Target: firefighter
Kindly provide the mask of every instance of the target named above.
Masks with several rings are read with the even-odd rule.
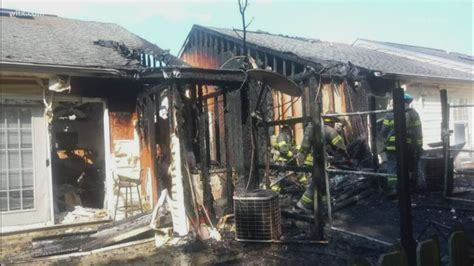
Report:
[[[294,160],[294,156],[293,152],[294,148],[294,142],[293,135],[291,129],[287,124],[280,129],[280,133],[277,137],[273,147],[274,152],[274,158],[277,164],[282,165],[286,165],[291,164]],[[281,182],[271,185],[271,189],[279,194],[282,190],[282,186]],[[280,176],[284,174],[282,171],[279,175]]]
[[[408,148],[408,154],[403,156],[408,156],[408,166],[412,184],[413,184],[416,189],[416,185],[418,170],[418,165],[419,159],[422,153],[423,138],[421,121],[419,116],[415,109],[409,107],[413,99],[412,95],[405,93],[404,98],[406,112],[405,114],[406,120],[407,138],[406,140]],[[397,178],[396,171],[397,173],[396,148],[396,137],[394,125],[394,117],[393,113],[387,113],[383,121],[383,125],[381,135],[385,140],[385,148],[387,159],[386,165],[387,167],[387,173],[393,175],[387,178],[387,188],[388,196],[396,195],[397,191]]]
[[[335,157],[335,158],[348,157],[344,139],[341,135],[343,127],[341,121],[336,118],[324,118],[323,138],[325,147],[328,154]],[[308,124],[305,129],[299,157],[300,161],[304,158],[303,164],[312,167],[313,163],[312,147],[314,140],[314,133],[312,124]],[[313,181],[311,183],[297,203],[297,207],[308,212],[312,212],[314,192]]]
[[[278,157],[277,158],[277,162],[281,164],[285,164],[293,157],[293,153],[292,151],[294,147],[294,142],[292,132],[290,127],[286,125],[281,128],[278,138],[277,136],[276,149],[279,153]]]

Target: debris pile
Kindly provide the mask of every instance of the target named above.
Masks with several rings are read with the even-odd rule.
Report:
[[[85,208],[80,206],[75,206],[74,210],[70,212],[64,212],[59,215],[58,220],[59,218],[59,223],[64,224],[75,223],[79,223],[90,222],[95,221],[108,220],[108,218],[107,211],[103,209]]]
[[[336,211],[355,203],[373,194],[375,190],[371,189],[373,186],[373,179],[366,176],[362,176],[358,177],[351,175],[337,175],[330,179],[331,187],[331,196],[333,208],[333,211]]]
[[[109,246],[133,239],[152,230],[149,225],[152,214],[141,214],[129,219],[115,222],[99,227],[98,230],[72,233],[68,233],[37,238],[32,239],[32,257],[40,257],[84,251],[89,251]]]

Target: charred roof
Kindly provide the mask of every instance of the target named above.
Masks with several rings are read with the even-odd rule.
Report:
[[[429,78],[461,80],[462,81],[472,81],[474,78],[472,74],[445,66],[423,62],[400,56],[362,47],[355,46],[348,44],[322,41],[314,39],[302,38],[276,34],[260,31],[247,31],[246,39],[248,44],[258,48],[270,49],[276,52],[284,54],[292,54],[304,60],[324,65],[333,62],[347,63],[350,62],[354,65],[369,70],[390,74]],[[241,42],[243,32],[239,30],[208,27],[198,25],[194,25],[192,31],[203,31],[235,41]]]

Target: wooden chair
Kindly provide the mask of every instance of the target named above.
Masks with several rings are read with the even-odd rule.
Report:
[[[140,183],[141,185],[142,175],[145,169],[140,169],[139,178],[137,179],[132,178],[124,176],[114,173],[114,179],[118,189],[117,194],[115,207],[114,220],[116,220],[116,215],[119,210],[123,210],[125,214],[125,218],[127,219],[130,212],[134,212],[139,211],[142,213],[144,212],[143,209],[141,197],[139,189]],[[119,200],[123,187],[125,190],[125,201],[123,206],[118,207]],[[133,195],[132,190],[135,186],[137,192],[138,198],[138,203],[133,203]]]

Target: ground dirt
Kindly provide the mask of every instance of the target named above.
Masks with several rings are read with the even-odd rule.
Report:
[[[135,265],[323,265],[327,266],[338,265],[345,265],[354,258],[359,257],[366,258],[375,266],[380,254],[391,251],[394,247],[383,243],[397,244],[399,237],[399,216],[398,201],[394,199],[387,199],[382,195],[375,194],[354,205],[340,210],[334,214],[334,227],[378,240],[374,241],[361,237],[330,229],[328,223],[325,232],[328,244],[280,244],[246,243],[235,241],[232,231],[222,232],[224,240],[203,242],[195,241],[178,246],[156,249],[154,241],[143,242],[132,246],[93,253],[85,256],[64,256],[34,259],[28,258],[15,262],[24,264],[87,265],[97,264],[114,265],[120,264]],[[470,239],[474,239],[474,204],[470,202],[444,199],[439,192],[420,192],[412,195],[412,212],[414,237],[419,241],[436,234],[441,244],[443,265],[447,263],[446,250],[448,234],[456,227],[463,227],[467,232]],[[301,240],[309,239],[311,234],[309,223],[296,221],[286,218],[282,223],[284,234],[283,240],[295,238]],[[453,196],[467,200],[474,198],[474,191],[468,191],[467,188],[473,189],[472,179],[460,179],[456,180],[457,191],[464,191]]]

